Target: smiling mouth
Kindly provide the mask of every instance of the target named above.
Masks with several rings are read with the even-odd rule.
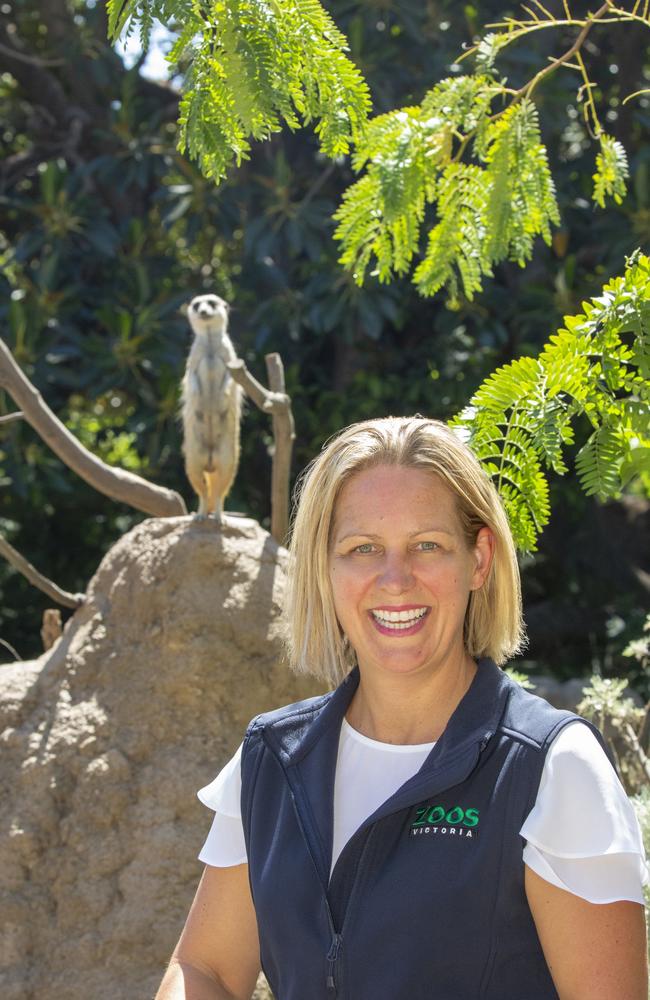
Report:
[[[370,611],[370,618],[382,634],[410,634],[418,630],[422,626],[430,608],[425,606],[407,611]]]

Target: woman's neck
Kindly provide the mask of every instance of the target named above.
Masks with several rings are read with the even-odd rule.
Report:
[[[397,745],[418,744],[438,740],[457,706],[469,688],[476,673],[476,663],[464,652],[457,662],[446,664],[444,670],[432,675],[414,676],[368,674],[360,668],[360,683],[345,715],[351,726],[369,738]]]

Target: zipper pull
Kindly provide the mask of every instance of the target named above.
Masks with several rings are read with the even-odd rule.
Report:
[[[342,942],[341,934],[335,933],[327,956],[328,968],[326,983],[328,990],[336,990],[336,982],[334,973],[340,946]]]

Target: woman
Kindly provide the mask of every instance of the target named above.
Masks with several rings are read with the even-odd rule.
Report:
[[[593,727],[520,689],[497,667],[522,646],[519,576],[512,538],[495,489],[469,449],[444,424],[420,418],[390,418],[353,425],[331,441],[306,473],[294,526],[288,608],[288,646],[291,665],[339,685],[333,693],[257,717],[236,756],[199,796],[217,812],[201,856],[207,866],[157,1000],[250,998],[261,963],[278,1000],[412,1000],[425,997],[443,1000],[646,1000],[645,928],[642,902],[643,850],[636,820]]]

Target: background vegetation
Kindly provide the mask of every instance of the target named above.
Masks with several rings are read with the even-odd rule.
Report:
[[[283,357],[296,420],[296,473],[331,433],[353,420],[392,413],[420,412],[447,420],[464,406],[483,379],[498,366],[539,350],[567,313],[575,313],[650,235],[649,98],[620,103],[650,72],[647,33],[627,25],[592,32],[588,42],[599,107],[609,133],[624,143],[630,162],[629,192],[621,205],[595,210],[591,202],[595,150],[583,122],[570,69],[559,70],[536,92],[542,134],[557,185],[561,220],[548,247],[540,241],[526,270],[504,261],[470,302],[461,291],[451,309],[444,298],[421,299],[407,277],[382,286],[373,278],[360,287],[338,265],[332,213],[354,178],[349,159],[325,160],[310,131],[283,132],[251,148],[251,156],[218,187],[175,149],[179,97],[173,86],[144,79],[139,64],[129,71],[107,42],[104,4],[79,0],[16,0],[0,5],[0,90],[3,154],[0,170],[0,332],[49,404],[90,449],[193,498],[183,476],[177,413],[179,384],[190,335],[179,307],[195,294],[213,289],[233,303],[232,336],[251,370],[264,380],[263,354],[276,349]],[[628,673],[639,688],[647,684],[646,667],[621,655],[629,640],[640,634],[650,586],[648,502],[635,493],[604,505],[583,494],[572,474],[551,481],[551,522],[523,569],[531,667],[564,676]],[[109,545],[142,516],[107,500],[73,477],[26,425],[16,422],[0,428],[0,531],[41,570],[71,591],[82,590]],[[429,0],[332,0],[327,9],[350,41],[352,57],[370,84],[376,114],[419,102],[435,82],[463,71],[456,59],[484,25],[505,15],[502,3],[459,4]],[[228,505],[267,522],[270,485],[269,426],[253,408],[244,419],[241,471]],[[23,657],[38,654],[41,611],[50,603],[5,566],[0,566],[0,635]],[[541,33],[505,51],[500,60],[514,87],[546,65],[552,40]],[[576,447],[590,433],[587,420],[576,428]],[[0,397],[2,413],[13,409],[10,399]]]

